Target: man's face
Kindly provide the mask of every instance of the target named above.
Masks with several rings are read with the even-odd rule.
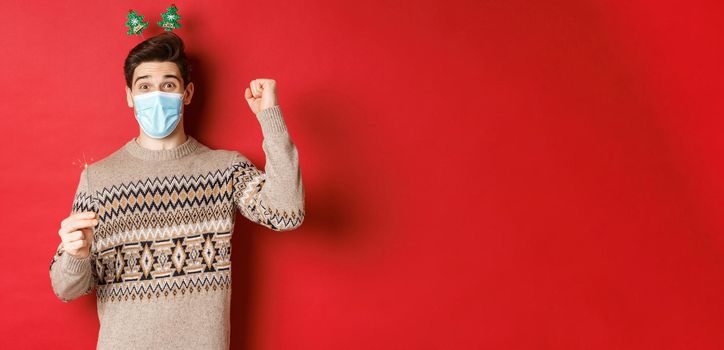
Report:
[[[183,86],[184,84],[178,66],[172,62],[143,62],[136,67],[134,71],[131,88],[126,87],[127,102],[129,107],[134,107],[133,100],[134,96],[154,91],[159,91],[177,93],[183,94],[183,105],[189,105],[193,94],[193,83],[188,83],[185,90]]]

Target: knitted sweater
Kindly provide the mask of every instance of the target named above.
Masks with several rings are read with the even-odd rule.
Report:
[[[112,154],[90,165],[81,172],[70,213],[94,210],[98,215],[89,257],[80,260],[63,252],[62,241],[54,253],[50,266],[51,285],[58,298],[66,302],[95,291],[99,321],[98,349],[228,349],[230,337],[231,247],[236,208],[248,219],[275,231],[291,230],[300,226],[304,218],[304,193],[296,148],[290,137],[279,106],[263,109],[256,115],[262,129],[266,165],[263,172],[237,151],[211,149],[190,136],[183,144],[169,150],[153,150],[142,147],[134,138]]]

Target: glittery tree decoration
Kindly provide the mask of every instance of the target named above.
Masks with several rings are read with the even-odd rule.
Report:
[[[163,20],[157,23],[159,26],[163,27],[165,31],[171,31],[177,28],[181,28],[181,24],[178,22],[181,18],[177,12],[178,10],[174,3],[171,6],[167,8],[166,12],[162,13],[161,16]]]
[[[149,23],[143,21],[144,16],[137,14],[134,10],[130,10],[127,17],[128,19],[125,25],[129,28],[127,35],[141,35],[143,30],[148,27]]]

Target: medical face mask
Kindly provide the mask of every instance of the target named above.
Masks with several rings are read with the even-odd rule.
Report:
[[[154,91],[134,96],[133,99],[136,119],[143,131],[149,136],[156,139],[163,138],[171,134],[178,124],[181,118],[181,108],[183,95],[179,93],[171,93],[158,91]]]

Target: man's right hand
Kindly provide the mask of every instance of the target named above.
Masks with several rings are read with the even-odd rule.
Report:
[[[58,232],[63,244],[63,248],[65,252],[78,259],[84,259],[90,255],[90,250],[93,239],[93,233],[91,228],[98,224],[97,215],[95,212],[82,212],[73,214],[61,221],[61,227]]]

